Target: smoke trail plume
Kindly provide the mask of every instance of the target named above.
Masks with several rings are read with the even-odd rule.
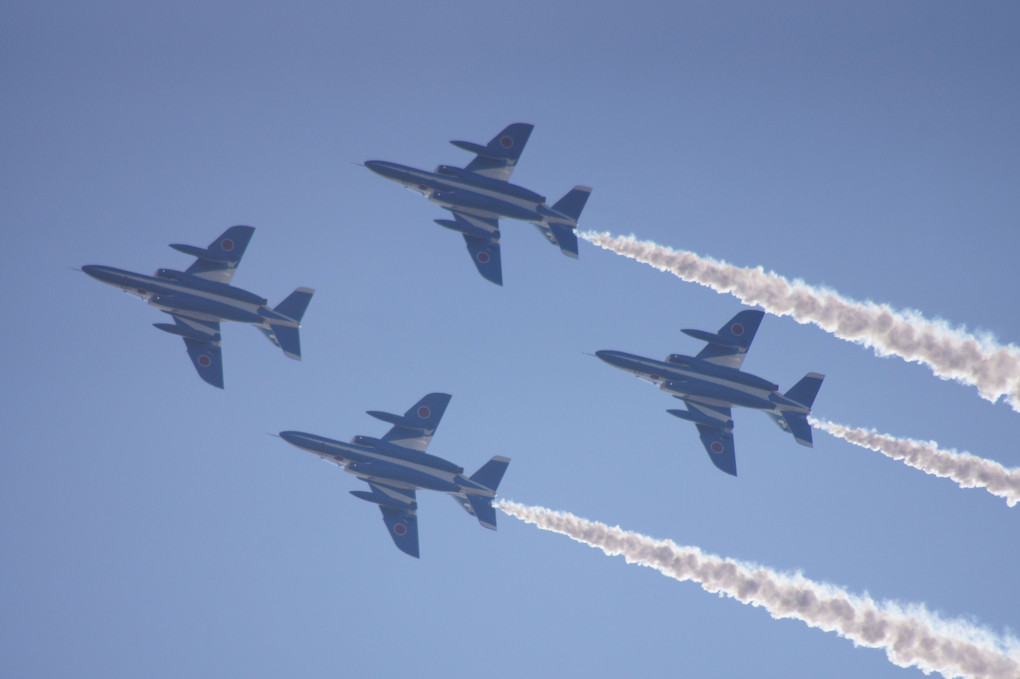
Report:
[[[669,540],[659,540],[577,517],[571,514],[502,500],[495,504],[503,512],[545,530],[561,534],[598,549],[611,556],[623,555],[627,562],[647,566],[680,581],[693,580],[709,592],[723,594],[745,603],[765,608],[774,618],[795,618],[822,630],[835,632],[859,645],[884,649],[891,662],[902,667],[916,666],[925,672],[936,671],[946,676],[1005,679],[1020,677],[1020,642],[1014,639],[1001,639],[989,632],[964,622],[945,622],[919,605],[903,607],[887,602],[877,603],[867,597],[854,596],[832,585],[813,582],[800,575],[781,574],[766,568],[706,554],[694,547],[679,546]]]
[[[837,437],[859,446],[879,452],[932,475],[950,478],[964,488],[980,487],[995,495],[1005,498],[1011,508],[1020,500],[1020,468],[1009,469],[998,463],[968,453],[942,449],[933,441],[926,442],[880,434],[872,429],[855,428],[809,417],[810,424]]]
[[[944,322],[927,320],[914,311],[901,312],[884,305],[847,299],[832,291],[789,280],[773,272],[766,272],[761,268],[741,268],[687,251],[680,251],[648,241],[640,241],[632,236],[617,237],[608,233],[582,232],[581,237],[596,245],[671,273],[686,281],[699,283],[721,293],[731,293],[747,304],[761,306],[774,315],[788,315],[801,323],[813,323],[840,338],[870,347],[880,355],[896,354],[908,361],[928,364],[938,377],[957,380],[977,387],[982,397],[993,402],[1006,395],[1014,410],[1020,411],[1020,348],[1013,345],[1002,346],[989,337],[977,337],[965,331],[951,328]]]

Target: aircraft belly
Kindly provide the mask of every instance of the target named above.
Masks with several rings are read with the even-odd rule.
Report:
[[[689,398],[708,405],[721,406],[737,406],[755,409],[772,410],[775,406],[771,403],[767,399],[747,391],[719,384],[698,380],[689,379],[682,382],[670,381],[663,382],[661,389],[677,396]]]

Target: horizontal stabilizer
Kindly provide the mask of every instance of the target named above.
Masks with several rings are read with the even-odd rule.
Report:
[[[490,489],[495,493],[504,475],[510,461],[508,457],[496,456],[491,459],[470,477],[471,480],[484,486]]]
[[[287,357],[296,360],[301,360],[300,332],[298,328],[282,325],[271,324],[271,331],[272,335],[271,340],[275,337],[275,342],[282,350]]]
[[[810,409],[812,406],[825,376],[818,373],[809,373],[784,394],[785,397],[803,405]]]
[[[550,223],[549,227],[556,241],[556,243],[564,254],[575,259],[579,258],[578,249],[578,243],[576,233],[574,229],[565,225],[556,223]]]
[[[787,412],[783,412],[783,418],[787,425],[786,429],[791,433],[799,444],[809,447],[813,447],[812,429],[805,415],[797,413]]]
[[[493,530],[497,530],[496,521],[496,515],[491,498],[472,494],[468,494],[467,498],[473,513],[483,527]]]

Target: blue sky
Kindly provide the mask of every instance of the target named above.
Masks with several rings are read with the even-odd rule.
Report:
[[[905,308],[1017,343],[1020,320],[1009,298],[1019,285],[1019,9],[1006,3],[860,3],[838,8],[800,3],[525,3],[180,3],[159,7],[127,3],[7,3],[0,11],[2,289],[5,294],[0,501],[0,671],[6,676],[449,676],[481,671],[488,676],[923,676],[891,665],[883,653],[702,591],[502,516],[493,534],[439,494],[420,495],[421,561],[393,547],[375,508],[346,494],[363,484],[266,433],[295,428],[341,439],[386,431],[365,409],[401,411],[430,390],[454,394],[430,451],[473,469],[495,454],[512,458],[501,494],[821,580],[882,599],[924,603],[945,617],[967,617],[1001,634],[1018,626],[1018,513],[999,498],[936,478],[818,432],[813,450],[798,446],[760,413],[735,412],[739,478],[712,468],[692,427],[664,413],[676,401],[582,353],[611,348],[655,357],[700,349],[680,328],[715,329],[742,307],[737,301],[583,243],[578,262],[563,257],[526,223],[503,223],[503,289],[478,277],[458,236],[431,223],[444,212],[355,164],[379,158],[426,168],[469,161],[448,139],[486,141],[508,122],[536,124],[513,180],[554,199],[578,183],[594,187],[581,227],[637,236]],[[1020,415],[918,365],[883,357],[787,318],[766,317],[743,368],[787,387],[810,370],[828,375],[814,406],[819,417],[941,444],[1019,466]],[[190,263],[167,243],[205,244],[232,223],[257,227],[234,283],[276,302],[300,284],[318,289],[302,329],[304,361],[289,361],[250,327],[224,326],[225,391],[209,388],[194,373],[179,340],[151,328],[163,315],[70,269],[95,262],[143,272]]]

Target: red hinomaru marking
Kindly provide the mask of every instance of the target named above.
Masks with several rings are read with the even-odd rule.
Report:
[[[234,250],[234,242],[229,238],[227,239],[223,239],[220,244],[222,249],[228,252]]]
[[[406,535],[407,529],[402,523],[394,524],[394,533],[400,536]]]
[[[508,149],[512,147],[514,143],[512,138],[509,136],[505,136],[500,139],[500,143],[502,147]]]
[[[736,323],[731,326],[731,331],[734,335],[739,336],[743,334],[744,330],[743,326],[739,323]]]
[[[716,454],[723,452],[724,446],[720,442],[716,441],[711,443],[710,447],[712,452]]]
[[[477,259],[480,263],[484,264],[489,263],[490,259],[489,255],[485,252],[479,252],[477,255]]]
[[[203,367],[209,367],[212,362],[208,355],[202,355],[197,359],[199,364]]]
[[[432,411],[426,406],[422,406],[418,409],[417,413],[420,418],[425,419],[429,417]]]

